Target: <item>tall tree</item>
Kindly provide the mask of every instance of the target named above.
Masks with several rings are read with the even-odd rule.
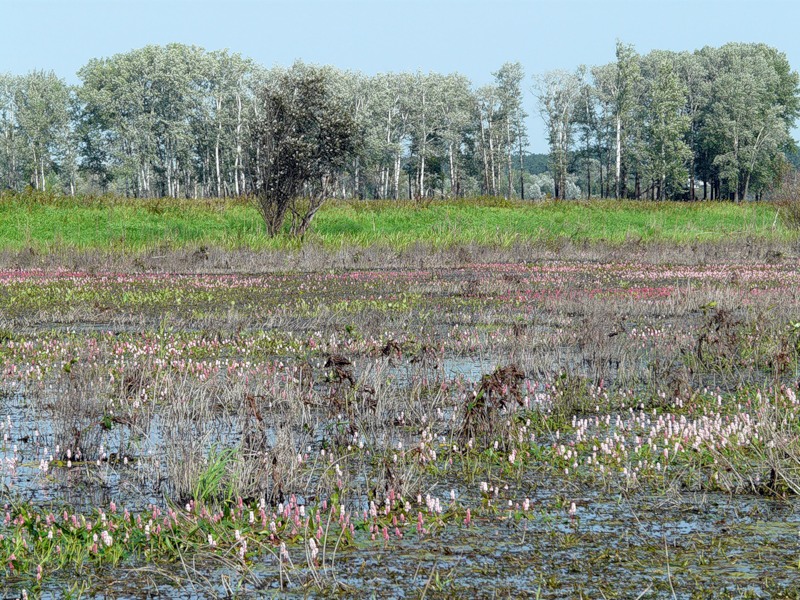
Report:
[[[449,184],[447,193],[451,196],[461,196],[463,192],[463,170],[465,160],[463,154],[467,146],[468,140],[471,134],[474,98],[470,88],[470,82],[464,76],[453,73],[443,77],[441,81],[442,93],[447,102],[441,113],[440,127],[437,136],[440,155],[444,158],[441,162],[446,170],[446,175],[442,174],[443,196],[445,179]]]
[[[714,101],[708,110],[708,137],[715,151],[713,163],[718,169],[720,179],[725,183],[729,195],[735,200],[747,198],[755,174],[761,174],[762,181],[769,170],[763,166],[772,163],[775,156],[789,139],[789,130],[798,115],[798,74],[792,72],[784,55],[767,46],[759,44],[727,44],[716,52],[716,74],[712,86]]]
[[[68,86],[52,72],[34,71],[18,79],[14,93],[14,103],[19,134],[25,144],[27,152],[28,172],[31,184],[35,189],[45,190],[47,174],[58,167],[55,158],[63,149],[67,141],[70,124],[70,94]]]
[[[14,189],[18,187],[21,177],[19,171],[19,145],[17,133],[17,121],[15,99],[18,78],[11,75],[0,73],[0,188],[7,188]]]
[[[253,69],[252,62],[240,55],[223,50],[210,52],[202,56],[197,82],[201,87],[201,99],[197,104],[193,121],[196,141],[195,154],[201,157],[213,151],[213,168],[214,190],[216,197],[232,194],[237,196],[244,192],[243,144],[246,109],[251,91],[250,86]],[[207,184],[208,174],[205,169],[200,179]]]
[[[614,197],[619,198],[626,193],[626,174],[623,170],[623,162],[625,158],[627,128],[633,121],[633,113],[638,104],[640,88],[640,76],[639,57],[632,46],[618,41],[616,48],[616,62],[603,68],[594,71],[596,88],[601,102],[610,116],[613,129],[613,140],[608,144],[614,148]]]
[[[367,130],[365,134],[365,152],[371,152],[376,171],[377,197],[398,199],[400,192],[400,181],[404,144],[407,138],[409,115],[407,104],[402,101],[408,83],[406,74],[377,74],[371,81],[371,91],[367,107]]]
[[[411,87],[406,98],[406,110],[409,116],[409,125],[411,157],[415,169],[413,186],[416,190],[416,197],[426,197],[429,193],[429,187],[426,183],[426,176],[429,170],[429,160],[436,156],[437,145],[440,149],[440,137],[447,126],[448,115],[450,108],[447,94],[449,81],[447,76],[435,73],[424,74],[418,71],[411,79]]]
[[[703,107],[706,102],[709,93],[708,76],[701,62],[696,55],[688,52],[682,52],[676,55],[676,70],[685,90],[685,103],[683,111],[688,119],[687,143],[691,152],[689,163],[689,200],[695,200],[696,177],[701,154],[700,137],[699,133],[702,127]]]
[[[483,168],[483,184],[482,189],[483,193],[494,196],[498,195],[498,187],[499,171],[496,151],[499,146],[497,123],[499,119],[500,107],[499,94],[496,86],[483,86],[478,89],[475,97],[476,113],[476,118],[479,124],[479,148],[480,146]]]
[[[606,198],[613,195],[611,187],[611,174],[614,170],[612,163],[615,141],[615,110],[614,103],[617,65],[613,63],[591,67],[592,81],[592,91],[596,104],[595,134],[596,146],[596,157],[600,166],[600,196]]]
[[[581,67],[574,73],[561,70],[553,70],[535,78],[535,89],[539,103],[540,113],[546,125],[550,150],[551,169],[553,173],[555,197],[559,199],[566,198],[569,158],[572,142],[572,135],[575,124],[575,115],[584,81],[585,69]]]
[[[649,165],[654,188],[654,196],[661,200],[665,199],[669,192],[673,194],[682,190],[688,174],[686,166],[691,156],[691,150],[685,140],[690,124],[690,118],[682,111],[686,105],[686,90],[679,79],[673,64],[672,57],[665,55],[656,55],[653,61],[651,77],[648,82],[644,105],[645,113],[643,118],[644,140],[644,154]]]
[[[639,58],[632,45],[628,45],[618,41],[616,48],[617,65],[614,105],[614,111],[616,138],[615,147],[616,151],[615,174],[615,198],[620,198],[625,191],[624,175],[622,171],[622,163],[625,139],[624,135],[624,129],[631,119],[631,114],[637,103],[637,88],[640,81]]]
[[[597,97],[594,88],[588,81],[584,81],[580,91],[575,113],[575,122],[580,131],[582,142],[582,162],[586,179],[586,198],[592,198],[592,174],[593,170],[600,175],[600,190],[602,195],[602,181],[601,154],[599,150],[602,139],[600,121],[598,114]]]
[[[117,177],[125,181],[127,189],[140,196],[188,194],[193,180],[192,157],[192,120],[202,101],[203,84],[200,70],[204,62],[202,48],[177,44],[165,46],[149,46],[105,59],[93,59],[77,73],[84,83],[80,91],[87,122],[106,133],[98,138],[104,140]]]
[[[524,71],[520,62],[505,63],[494,75],[500,102],[500,108],[505,136],[507,182],[507,194],[510,198],[514,193],[512,179],[512,155],[515,149],[518,153],[520,180],[520,197],[524,199],[524,182],[522,177],[523,167],[523,149],[526,144],[526,137],[527,133],[525,123],[526,114],[523,109],[522,82],[524,78]]]

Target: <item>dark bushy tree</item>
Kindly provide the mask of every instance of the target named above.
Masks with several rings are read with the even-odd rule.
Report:
[[[337,171],[342,169],[355,152],[356,124],[344,106],[345,100],[336,94],[327,74],[323,69],[296,63],[291,69],[278,75],[263,92],[260,112],[255,125],[256,145],[258,154],[256,179],[258,204],[265,221],[268,234],[274,237],[282,228],[288,212],[292,216],[292,235],[304,235],[314,215],[329,194]]]

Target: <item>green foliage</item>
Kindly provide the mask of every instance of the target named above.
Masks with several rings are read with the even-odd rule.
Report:
[[[645,161],[640,167],[649,168],[649,178],[656,184],[657,193],[652,194],[661,201],[681,194],[688,176],[687,165],[691,157],[691,150],[685,141],[691,120],[683,112],[686,92],[685,87],[679,79],[672,62],[667,58],[658,57],[653,65],[654,70],[646,96],[646,114],[643,119],[645,138],[643,157]]]
[[[344,107],[346,100],[335,92],[330,76],[322,69],[297,63],[264,90],[260,99],[262,111],[255,121],[256,143],[259,150],[258,169],[261,181],[257,191],[258,205],[264,218],[268,234],[273,237],[281,232],[287,212],[293,215],[292,235],[303,235],[324,198],[331,193],[328,181],[336,170],[343,167],[355,150],[356,124]],[[305,199],[304,203],[297,200],[301,197]]]
[[[229,486],[225,485],[230,466],[236,459],[236,451],[232,448],[219,449],[215,447],[209,451],[207,468],[200,474],[194,492],[194,501],[199,505],[206,505],[221,501],[228,502],[232,499],[232,493]]]
[[[238,54],[176,43],[153,45],[90,61],[77,72],[82,83],[73,89],[51,72],[34,71],[22,76],[0,75],[0,188],[123,194],[136,197],[229,197],[281,189],[281,196],[309,196],[324,174],[331,193],[348,198],[450,198],[481,194],[529,197],[527,175],[551,171],[555,197],[696,198],[695,182],[714,199],[759,197],[778,180],[784,164],[794,156],[789,135],[800,112],[800,79],[782,52],[765,44],[737,43],[680,53],[657,50],[640,56],[632,46],[617,41],[614,63],[536,76],[551,149],[550,157],[527,153],[525,75],[522,63],[505,63],[494,74],[494,83],[478,88],[459,73],[386,73],[373,76],[326,66],[262,67]],[[322,122],[353,123],[355,151],[343,161],[320,160],[337,136],[311,132]],[[281,184],[263,175],[273,162],[277,132],[283,140],[314,139],[315,143],[284,146],[292,165],[274,163]],[[312,71],[326,79],[326,96],[339,99],[335,106],[315,100],[310,87],[296,85]],[[290,231],[308,228],[307,209],[294,213]],[[269,233],[281,234],[284,221],[275,218]],[[291,87],[278,112],[274,100]],[[315,176],[297,177],[309,169]]]
[[[523,162],[525,171],[533,175],[541,174],[547,172],[548,168],[548,155],[543,153],[526,153],[523,157]]]
[[[515,243],[553,241],[622,243],[630,239],[648,242],[686,242],[726,240],[732,236],[777,240],[793,239],[796,234],[775,219],[775,206],[758,203],[739,206],[723,203],[647,203],[603,201],[558,203],[534,203],[487,198],[431,202],[423,208],[412,202],[332,201],[321,208],[304,241],[329,247],[381,245],[402,248],[419,244],[442,247],[468,243],[501,248]],[[247,202],[231,200],[219,201],[169,200],[136,201],[117,198],[74,198],[40,195],[10,195],[0,198],[0,249],[15,251],[55,252],[67,249],[127,252],[206,247],[260,249],[295,248],[297,243],[286,237],[267,238],[259,211]]]

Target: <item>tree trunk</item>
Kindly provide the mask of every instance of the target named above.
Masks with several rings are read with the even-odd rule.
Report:
[[[508,193],[507,197],[508,199],[512,198],[514,193],[512,179],[512,154],[513,146],[511,136],[510,121],[506,118],[506,134],[507,156],[507,175]]]
[[[453,151],[453,144],[451,141],[448,145],[449,171],[450,179],[450,195],[453,196],[456,186],[456,180],[455,165]]]
[[[33,156],[33,162],[34,166],[33,175],[33,185],[34,189],[39,190],[39,183],[38,179],[39,173],[38,159],[35,147],[32,148]]]
[[[420,153],[419,171],[418,188],[416,196],[421,197],[425,195],[425,188],[424,184],[425,172],[425,160],[427,152],[427,135],[426,112],[426,95],[424,87],[421,98],[421,129],[419,155]]]
[[[416,195],[420,198],[425,196],[424,180],[425,170],[425,156],[423,152],[420,157],[419,174],[418,190]]]
[[[234,163],[234,183],[236,196],[239,196],[244,190],[240,190],[239,181],[239,174],[242,169],[242,161],[241,157],[242,153],[241,139],[242,117],[242,107],[241,96],[237,91],[236,95],[237,107],[236,145],[236,155]]]
[[[525,199],[524,190],[524,163],[522,143],[522,137],[521,130],[518,123],[518,127],[521,134],[518,137],[519,163],[520,175],[519,179],[520,183],[520,199],[523,200]]]
[[[489,185],[490,180],[489,173],[488,146],[486,140],[486,133],[483,119],[481,115],[480,121],[481,135],[481,146],[484,169],[484,182],[483,189],[484,193],[488,194],[490,190]]]
[[[363,199],[363,194],[361,193],[360,178],[360,163],[359,158],[357,155],[354,159],[354,196],[359,199]]]
[[[621,190],[621,116],[616,116],[616,153],[615,176],[615,199],[619,199]]]
[[[607,148],[605,153],[606,159],[606,179],[605,198],[610,198],[612,193],[612,179],[611,175],[612,171],[612,162],[613,160],[610,148]],[[610,141],[612,133],[609,129],[608,136],[607,134],[606,139]]]
[[[488,133],[489,151],[489,162],[491,178],[490,179],[490,195],[495,196],[497,195],[497,182],[495,160],[495,154],[493,136],[493,132],[491,116],[489,114],[487,122]]]
[[[738,168],[739,164],[739,144],[738,131],[737,127],[734,127],[734,163],[736,167],[737,171],[737,178],[736,185],[732,187],[734,187],[733,198],[734,202],[738,202],[739,198],[738,196],[739,186],[739,172]]]
[[[599,194],[602,199],[604,196],[604,176],[603,178],[604,171],[604,163],[599,138],[600,137],[598,134],[598,141],[597,152],[599,168]]]
[[[220,152],[219,148],[220,140],[220,133],[218,133],[215,144],[215,158],[216,180],[216,188],[217,198],[221,197],[222,193],[221,191],[222,187],[221,175],[220,168]]]
[[[401,156],[399,152],[395,155],[394,170],[394,175],[393,196],[394,200],[398,200],[399,198],[400,169],[401,163]]]
[[[745,181],[741,198],[741,200],[747,200],[748,195],[749,191],[749,184],[751,176],[750,172],[748,172],[745,178]]]

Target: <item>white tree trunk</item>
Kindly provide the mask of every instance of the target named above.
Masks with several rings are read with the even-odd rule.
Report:
[[[489,165],[487,146],[486,138],[486,134],[483,117],[480,117],[481,137],[481,146],[483,159],[484,173],[484,189],[487,194],[491,192],[490,184]]]
[[[510,120],[507,119],[506,135],[507,155],[507,169],[508,197],[509,199],[513,197],[514,191],[512,177],[512,151],[513,147],[511,137]]]
[[[424,153],[420,156],[419,178],[417,194],[418,197],[424,197],[425,195],[424,183],[425,165],[425,157]]]
[[[456,189],[456,177],[454,156],[453,147],[453,142],[448,143],[449,172],[450,170],[450,193],[451,197],[455,195]]]
[[[620,179],[621,175],[621,118],[618,114],[616,118],[616,155],[615,178],[615,198],[619,200],[621,185]]]
[[[220,158],[220,134],[218,133],[215,143],[215,147],[214,151],[215,155],[216,185],[216,194],[218,198],[221,197],[221,187]]]
[[[489,153],[490,172],[491,176],[490,181],[490,193],[493,197],[497,195],[497,181],[495,163],[495,152],[494,147],[492,121],[490,114],[487,121],[488,131]]]
[[[235,192],[237,196],[244,192],[244,176],[242,168],[242,162],[241,158],[242,152],[241,138],[242,118],[242,107],[241,96],[237,91],[236,95],[237,107],[236,145],[236,153],[234,173]],[[242,184],[241,190],[239,184],[239,178],[241,172]]]
[[[400,176],[401,158],[401,154],[398,152],[395,157],[394,168],[394,172],[393,195],[395,200],[399,200],[399,186]]]

